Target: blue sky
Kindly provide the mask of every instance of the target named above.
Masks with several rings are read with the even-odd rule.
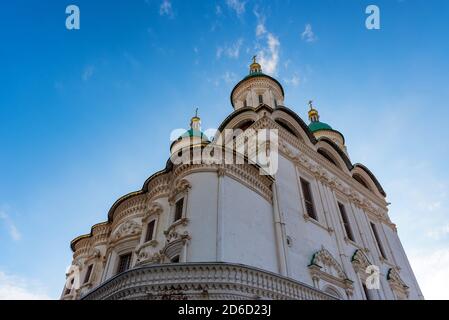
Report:
[[[232,110],[228,97],[234,84],[247,74],[251,55],[258,54],[265,72],[272,74],[284,85],[287,105],[306,120],[307,100],[314,99],[322,119],[344,134],[352,161],[364,163],[375,173],[387,192],[392,220],[398,224],[399,233],[426,298],[449,298],[445,288],[449,285],[449,198],[448,150],[449,52],[449,2],[444,0],[336,1],[252,1],[234,0],[212,1],[157,0],[115,1],[28,1],[18,0],[3,3],[0,12],[0,229],[0,298],[7,296],[58,298],[64,283],[64,273],[71,260],[69,242],[75,237],[90,231],[90,226],[106,219],[107,212],[117,197],[140,188],[147,177],[163,167],[168,157],[170,131],[187,126],[195,108],[199,107],[204,129],[217,127]],[[81,30],[65,29],[65,7],[70,4],[78,5],[81,12]],[[367,30],[365,8],[370,4],[379,5],[381,15],[381,30]]]

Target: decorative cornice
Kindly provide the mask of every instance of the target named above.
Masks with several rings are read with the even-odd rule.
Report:
[[[151,265],[132,269],[112,278],[93,290],[81,299],[88,300],[111,300],[134,299],[154,299],[171,298],[170,292],[176,291],[176,296],[185,295],[190,299],[200,298],[207,291],[209,299],[223,299],[224,297],[236,299],[255,299],[253,298],[280,300],[290,299],[303,300],[335,300],[336,298],[306,284],[260,269],[239,264],[223,263],[179,263],[177,264]]]

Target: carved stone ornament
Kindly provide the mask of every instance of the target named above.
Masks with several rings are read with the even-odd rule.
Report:
[[[182,180],[177,181],[172,189],[170,193],[169,202],[170,204],[174,204],[175,199],[177,195],[187,192],[192,186],[191,186],[190,182],[185,179],[180,179]]]
[[[348,279],[340,264],[336,260],[330,253],[327,249],[322,248],[322,249],[314,254],[311,263],[308,267],[313,280],[315,286],[319,288],[319,281],[322,280],[339,287],[344,289],[349,297],[353,292],[353,280]]]
[[[148,208],[145,213],[144,219],[146,219],[153,215],[158,215],[162,213],[163,212],[163,208],[159,203],[155,202],[152,202],[148,207]]]
[[[395,294],[404,298],[408,298],[409,292],[409,288],[403,281],[400,276],[398,271],[394,268],[390,268],[387,274],[387,280],[390,285],[391,288]]]
[[[354,252],[351,261],[355,270],[357,273],[361,272],[363,274],[367,268],[371,265],[371,262],[370,262],[365,254],[362,250],[359,249]]]
[[[126,236],[136,235],[140,233],[142,228],[140,224],[133,220],[129,220],[127,221],[121,225],[114,235],[113,240],[114,241],[116,241]]]

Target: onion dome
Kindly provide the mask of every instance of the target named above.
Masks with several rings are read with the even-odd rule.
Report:
[[[347,153],[344,136],[338,131],[333,129],[329,124],[320,121],[320,117],[317,109],[313,106],[313,102],[309,100],[309,105],[310,109],[308,113],[310,124],[308,125],[309,129],[314,135],[316,139],[325,137],[329,139],[335,143],[342,150]]]
[[[191,118],[190,129],[184,133],[176,140],[172,144],[170,148],[171,154],[177,153],[182,149],[189,147],[202,146],[210,143],[209,139],[201,130],[201,120],[198,114],[198,109],[196,110],[195,116]]]

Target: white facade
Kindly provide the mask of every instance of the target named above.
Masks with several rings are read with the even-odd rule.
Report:
[[[233,91],[231,98],[235,111],[220,125],[220,130],[231,128],[253,129],[274,128],[279,130],[279,164],[277,174],[270,176],[260,175],[257,165],[187,164],[174,165],[169,161],[166,168],[147,179],[141,191],[131,193],[118,200],[109,211],[108,221],[94,226],[90,234],[76,238],[72,243],[74,272],[68,274],[69,280],[76,275],[73,289],[64,288],[61,299],[168,299],[172,298],[213,299],[239,298],[244,299],[422,299],[423,297],[400,241],[394,224],[390,221],[384,192],[374,176],[363,165],[352,165],[344,148],[332,142],[336,131],[330,131],[327,137],[325,128],[315,133],[295,114],[283,105],[284,93],[280,83],[258,71],[240,82]],[[377,290],[366,289],[367,269],[371,265],[378,266],[380,286]],[[308,198],[300,179],[309,183],[312,202],[307,204]],[[202,148],[208,143],[201,139],[191,148]],[[346,231],[342,205],[351,234]],[[180,151],[175,142],[171,150]],[[132,257],[129,263],[125,263],[129,253]],[[315,220],[309,213],[311,204]],[[153,228],[152,234],[148,237],[148,228]]]

